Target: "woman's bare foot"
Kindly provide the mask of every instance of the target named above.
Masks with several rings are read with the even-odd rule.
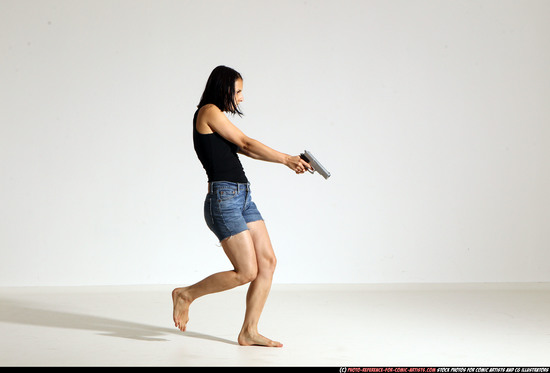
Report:
[[[174,322],[176,327],[182,331],[186,331],[186,325],[189,319],[188,312],[189,314],[189,307],[192,301],[190,297],[186,293],[187,288],[177,288],[172,291],[173,307],[173,316]]]
[[[279,347],[283,347],[282,343],[275,341],[273,341],[263,336],[256,332],[251,332],[243,330],[239,333],[238,341],[239,345],[244,346],[254,346]]]

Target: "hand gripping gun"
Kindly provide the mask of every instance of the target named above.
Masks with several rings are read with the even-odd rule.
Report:
[[[308,170],[312,174],[316,171],[326,179],[328,179],[331,175],[329,171],[324,168],[320,162],[314,157],[312,153],[306,150],[302,154],[301,152],[300,156],[303,160],[310,164],[314,171]]]

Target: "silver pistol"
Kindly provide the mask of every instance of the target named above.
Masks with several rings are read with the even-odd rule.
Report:
[[[326,179],[328,179],[331,175],[325,167],[323,167],[321,163],[314,157],[312,153],[306,150],[302,154],[301,152],[300,156],[303,160],[310,164],[310,165],[313,169],[313,171],[309,170],[309,172],[313,174],[316,171]]]

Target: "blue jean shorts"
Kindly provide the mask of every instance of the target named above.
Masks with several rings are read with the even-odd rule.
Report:
[[[209,183],[209,192],[206,197],[204,205],[204,215],[206,223],[211,231],[216,235],[220,242],[227,238],[249,229],[246,224],[263,219],[255,204],[251,199],[250,184],[239,183],[220,181]]]

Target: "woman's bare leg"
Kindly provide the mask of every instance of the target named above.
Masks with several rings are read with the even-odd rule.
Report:
[[[273,341],[263,336],[258,333],[258,322],[269,293],[276,264],[276,259],[264,221],[257,221],[248,224],[254,246],[256,256],[258,272],[256,278],[250,284],[246,300],[246,310],[244,322],[238,338],[239,345],[257,345],[273,347],[283,347],[280,342]]]
[[[189,319],[189,305],[196,299],[205,295],[231,289],[237,286],[250,282],[256,278],[258,270],[253,240],[249,231],[244,231],[221,242],[224,250],[234,267],[234,270],[222,272],[214,274],[191,286],[174,289],[172,293],[173,305],[173,318],[176,327],[185,332],[187,322]]]

